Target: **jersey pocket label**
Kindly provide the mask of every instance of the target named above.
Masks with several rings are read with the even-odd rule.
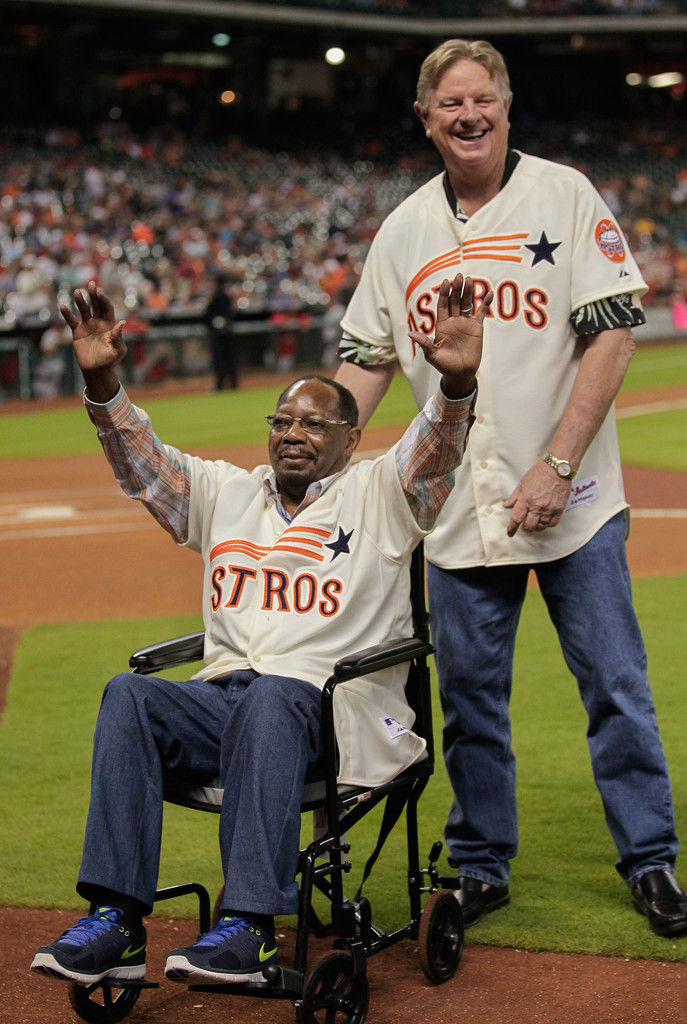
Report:
[[[572,485],[571,491],[568,502],[566,506],[566,510],[597,500],[600,496],[600,486],[596,475],[588,478],[574,481]]]
[[[393,739],[397,738],[403,734],[409,732],[409,730],[403,726],[392,716],[380,716],[380,720],[389,737]]]

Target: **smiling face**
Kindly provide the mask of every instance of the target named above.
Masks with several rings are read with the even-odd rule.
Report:
[[[460,59],[445,70],[430,93],[427,108],[423,111],[416,102],[415,109],[423,124],[428,138],[432,140],[443,159],[450,176],[454,173],[463,174],[469,170],[478,170],[485,179],[502,175],[507,153],[509,124],[508,117],[512,95],[504,96],[498,78],[492,78],[483,65],[472,60]]]
[[[320,435],[304,432],[301,422],[295,420],[289,430],[280,432],[271,429],[269,439],[269,454],[280,494],[287,507],[300,504],[310,484],[342,470],[348,462],[360,439],[360,428],[331,424]],[[341,414],[338,393],[334,388],[320,380],[305,380],[297,382],[285,392],[278,406],[278,412],[297,418],[316,418],[322,420],[338,420],[346,418]]]

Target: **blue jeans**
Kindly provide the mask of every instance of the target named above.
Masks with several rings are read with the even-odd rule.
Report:
[[[567,664],[577,681],[588,719],[587,739],[595,782],[602,798],[607,824],[619,854],[615,867],[631,886],[649,869],[673,870],[678,850],[669,777],[646,671],[646,653],[633,606],[624,542],[624,517],[622,513],[609,520],[583,548],[564,558],[547,563],[448,571],[428,565],[429,604],[444,719],[443,748],[454,797],[445,832],[451,864],[463,875],[498,885],[506,884],[518,841],[515,774],[509,710],[515,640],[530,567],[534,569]]]
[[[219,842],[226,887],[225,908],[264,914],[292,914],[298,911],[298,888],[295,880],[300,839],[300,805],[307,766],[318,759],[321,691],[310,682],[279,676],[260,676],[253,671],[240,671],[214,682],[170,682],[150,676],[123,674],[112,678],[105,690],[95,730],[90,804],[77,892],[92,900],[94,889],[105,888],[134,898],[151,910],[158,877],[163,805],[163,771],[183,771],[204,780],[220,775],[224,783],[224,797],[219,819]]]

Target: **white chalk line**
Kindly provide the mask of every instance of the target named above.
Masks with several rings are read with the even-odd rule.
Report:
[[[89,535],[103,535],[127,532],[133,533],[146,532],[160,528],[153,518],[134,521],[133,515],[128,522],[125,516],[120,515],[113,517],[111,513],[102,512],[102,517],[118,520],[107,522],[92,522],[98,513],[77,514],[67,523],[39,527],[27,524],[23,529],[18,523],[3,524],[0,519],[0,541],[55,539]],[[632,519],[663,520],[687,520],[687,509],[673,508],[631,508]]]
[[[687,398],[680,399],[660,401],[616,408],[616,419],[622,419],[664,412],[677,411],[687,408]]]
[[[146,531],[158,527],[153,520],[138,519],[140,510],[110,509],[82,510],[65,500],[60,500],[54,492],[8,493],[0,506],[0,541],[12,541],[24,539],[47,539],[83,535]],[[616,409],[616,415],[619,419],[687,408],[687,398],[647,403]],[[687,509],[666,508],[646,509],[632,508],[632,517],[639,519],[687,519]],[[354,461],[377,458],[386,453],[386,447],[355,452]],[[69,519],[72,525],[57,525],[43,528],[27,525],[38,521]],[[105,492],[100,490],[86,492],[86,498],[78,497],[90,501]],[[116,519],[110,523],[86,523],[82,520]],[[117,498],[108,487],[107,496]],[[45,502],[36,501],[41,497]]]

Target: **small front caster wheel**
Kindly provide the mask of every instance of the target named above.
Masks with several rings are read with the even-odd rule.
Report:
[[[462,954],[464,939],[464,928],[461,908],[453,892],[440,890],[432,895],[428,901],[421,916],[418,936],[420,961],[426,977],[436,985],[451,978],[458,967]]]
[[[363,1024],[369,1004],[369,987],[366,975],[354,975],[353,958],[346,953],[338,952],[324,957],[314,966],[305,983],[302,1000],[299,1010],[299,1018],[302,1024]]]
[[[134,1006],[140,994],[141,988],[136,986],[117,987],[113,984],[104,981],[90,985],[85,985],[74,983],[69,984],[69,997],[72,1008],[87,1024],[115,1024],[127,1016]]]

